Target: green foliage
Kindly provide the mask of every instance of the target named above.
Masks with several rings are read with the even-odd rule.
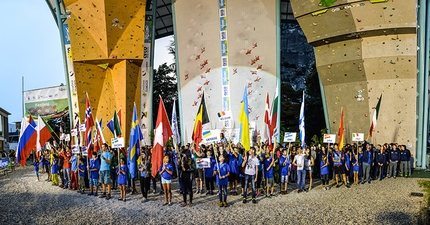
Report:
[[[420,187],[423,188],[423,189],[425,193],[424,198],[424,202],[422,206],[420,211],[420,215],[417,222],[419,224],[428,224],[428,221],[430,221],[430,209],[429,211],[430,203],[430,180],[419,180],[418,182]]]
[[[334,4],[337,0],[321,0],[319,4],[320,6],[329,7]]]
[[[170,115],[172,111],[173,103],[174,99],[177,99],[178,90],[177,86],[176,75],[173,68],[165,63],[160,65],[157,70],[154,70],[153,87],[153,124],[155,124],[157,117],[159,102],[159,96],[163,97],[163,100],[167,114]]]

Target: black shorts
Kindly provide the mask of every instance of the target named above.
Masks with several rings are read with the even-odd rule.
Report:
[[[194,172],[194,178],[204,179],[204,174],[202,169],[196,169]]]
[[[235,173],[230,173],[228,177],[228,181],[231,182],[238,181],[239,179],[239,174]]]
[[[243,177],[239,177],[240,183],[242,188],[246,187],[245,186],[245,178]]]
[[[338,174],[341,175],[345,174],[345,169],[343,165],[339,166],[333,166],[334,170],[334,174]]]

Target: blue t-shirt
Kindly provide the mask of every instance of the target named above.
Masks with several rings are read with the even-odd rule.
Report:
[[[285,156],[282,155],[280,158],[280,172],[281,176],[286,176],[288,175],[289,163],[290,165],[289,159]],[[285,165],[284,167],[284,162],[286,162]]]
[[[161,177],[165,179],[166,180],[171,180],[172,177],[171,173],[170,175],[167,171],[163,171],[165,172],[161,173]],[[163,168],[163,166],[164,166],[168,169],[166,170],[173,171],[173,168],[171,164],[169,163],[167,164],[162,164],[159,169],[158,172],[161,172]]]
[[[73,155],[71,159],[71,169],[72,171],[76,171],[78,162],[78,157],[75,155]]]
[[[37,172],[39,171],[39,162],[34,162],[33,167],[34,165],[34,171]]]
[[[99,178],[99,174],[100,164],[98,160],[96,159],[90,159],[90,176],[91,179],[97,179]],[[91,171],[91,169],[98,169],[94,171]]]
[[[213,178],[213,175],[214,167],[216,163],[216,161],[214,157],[212,155],[210,158],[210,166],[211,167],[207,168],[204,169],[206,179],[207,178]]]
[[[350,169],[351,168],[350,163],[350,155],[349,154],[345,154],[344,158],[345,156],[345,164],[346,168]]]
[[[121,171],[123,171],[126,173],[124,174],[121,172],[118,175],[118,184],[123,185],[125,185],[127,181],[127,166],[125,165],[123,165],[119,167]]]
[[[79,170],[80,169],[78,173],[80,177],[85,177],[86,167],[86,165],[84,164],[80,164],[79,166]],[[83,171],[80,171],[81,170]]]
[[[58,159],[54,159],[51,167],[51,174],[58,174]]]
[[[231,152],[229,152],[228,157],[229,166],[231,170],[231,174],[232,173],[238,174],[239,173],[238,164],[238,158]],[[239,155],[238,156],[239,158]]]
[[[216,175],[216,184],[219,185],[227,185],[228,183],[228,177],[226,177],[222,179],[220,179],[220,176],[223,176],[228,175],[226,174],[230,172],[230,166],[228,164],[224,163],[221,164],[219,163],[215,165],[214,170],[218,172],[219,171],[219,174]],[[219,170],[218,169],[219,166]]]
[[[42,164],[45,165],[49,165],[49,161],[45,158],[42,158]]]
[[[264,167],[265,177],[268,178],[273,178],[273,167],[272,165],[268,171],[267,168],[269,167],[273,160],[274,159],[270,156],[269,158],[264,158]]]
[[[325,175],[329,173],[329,168],[328,166],[322,167],[326,164],[325,163],[322,159],[320,162],[320,164],[321,172],[320,170],[321,175]]]
[[[101,157],[100,171],[110,170],[110,164],[106,163],[106,160],[111,160],[113,156],[112,153],[107,151],[102,153],[100,159]],[[103,158],[103,157],[106,159],[105,161]]]

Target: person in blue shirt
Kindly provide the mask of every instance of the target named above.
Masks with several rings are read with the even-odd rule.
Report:
[[[379,176],[379,180],[381,181],[384,177],[385,173],[385,169],[384,165],[386,164],[386,156],[384,148],[382,145],[378,145],[378,149],[375,153],[375,159],[377,166],[377,176]]]
[[[264,164],[264,170],[266,181],[266,197],[270,197],[273,196],[274,190],[274,177],[273,170],[274,160],[272,156],[270,155],[268,151],[265,153]]]
[[[216,184],[218,185],[218,189],[219,201],[220,201],[219,206],[222,207],[228,207],[227,200],[227,190],[228,178],[230,174],[230,169],[229,164],[225,163],[225,159],[224,155],[221,154],[219,157],[219,162],[215,165],[213,175],[215,176],[216,174]]]
[[[410,175],[410,173],[409,169],[408,164],[410,164],[410,151],[406,149],[406,146],[404,145],[400,145],[400,171],[399,176],[402,177],[406,177]]]
[[[71,160],[71,170],[70,174],[71,182],[71,188],[75,190],[79,189],[78,188],[78,157],[76,153],[72,155]]]
[[[102,146],[103,153],[102,151],[100,158],[101,159],[100,168],[100,181],[102,185],[102,189],[103,193],[102,194],[99,198],[106,198],[106,200],[112,199],[111,198],[111,185],[112,183],[110,169],[110,165],[112,162],[113,154],[109,151],[108,146],[105,142]],[[106,188],[107,190],[107,195],[106,192]]]
[[[374,160],[374,156],[373,152],[369,143],[366,143],[362,145],[364,145],[366,149],[363,153],[362,161],[363,163],[363,175],[361,184],[363,184],[367,181],[370,185],[371,182],[371,179],[370,174],[371,166],[373,166]]]
[[[87,168],[90,173],[89,178],[89,189],[90,193],[87,195],[91,196],[92,195],[97,196],[98,190],[98,183],[99,175],[100,163],[98,159],[97,158],[97,152],[93,152],[92,155],[92,157],[89,162],[89,165],[87,165]]]
[[[126,193],[127,175],[128,172],[127,165],[125,165],[125,161],[124,158],[121,158],[120,160],[120,164],[117,169],[118,180],[118,184],[120,188],[120,198],[118,198],[118,200],[126,202]]]
[[[323,154],[320,161],[320,171],[323,188],[324,190],[328,190],[329,188],[329,168],[328,166],[329,164],[327,155],[323,153]]]
[[[36,162],[35,160],[33,164],[34,168],[34,171],[37,177],[36,183],[37,182],[41,181],[40,180],[39,175],[39,164],[40,162],[38,161],[41,161],[36,159]]]
[[[42,154],[41,159],[42,166],[43,166],[45,171],[47,174],[47,179],[44,181],[51,181],[51,173],[49,167],[49,162],[47,158],[49,157],[48,153],[44,154]]]
[[[398,149],[396,144],[392,144],[391,146],[391,150],[389,152],[389,164],[388,173],[388,177],[389,179],[392,175],[395,179],[396,178],[397,170],[397,166],[398,162],[400,159],[400,153]]]
[[[280,194],[283,195],[287,194],[288,176],[290,175],[289,168],[290,164],[290,160],[287,149],[283,149],[282,152],[282,156],[281,156],[279,161],[280,165],[280,182],[281,180],[280,189]],[[283,190],[282,188],[283,185]]]
[[[231,144],[230,146],[226,148],[227,155],[228,159],[228,163],[230,168],[230,176],[228,177],[230,190],[230,194],[235,195],[239,194],[238,193],[237,189],[239,177],[239,166],[238,162],[240,155],[238,151],[238,148],[234,147],[231,152]]]
[[[353,173],[354,185],[358,185],[359,179],[360,160],[358,151],[356,151],[356,147],[355,146],[352,150],[352,152],[351,159],[352,157],[351,164]]]
[[[171,181],[173,172],[173,168],[171,164],[169,162],[169,158],[168,156],[164,156],[163,160],[163,164],[160,167],[158,171],[160,175],[161,179],[161,183],[163,188],[165,200],[166,201],[163,205],[163,206],[167,205],[171,206]]]
[[[79,158],[79,163],[77,167],[78,177],[78,183],[79,187],[78,193],[84,194],[85,188],[85,179],[86,167],[84,158],[80,157],[82,158]]]
[[[207,190],[206,195],[213,195],[214,193],[214,178],[213,173],[216,162],[215,158],[212,155],[212,153],[209,149],[206,153],[207,157],[209,160],[210,165],[209,168],[205,168],[204,171],[205,176],[206,190]]]

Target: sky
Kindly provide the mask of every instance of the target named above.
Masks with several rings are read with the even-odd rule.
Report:
[[[0,42],[0,107],[12,114],[9,117],[9,122],[21,121],[22,115],[22,77],[24,77],[24,90],[29,90],[55,86],[66,84],[65,80],[64,69],[59,32],[54,18],[48,6],[44,0],[14,0],[12,1],[0,0],[0,19],[1,23]],[[167,46],[174,37],[171,36],[156,40],[154,66],[156,68],[165,62],[173,63],[173,56],[168,54]]]

